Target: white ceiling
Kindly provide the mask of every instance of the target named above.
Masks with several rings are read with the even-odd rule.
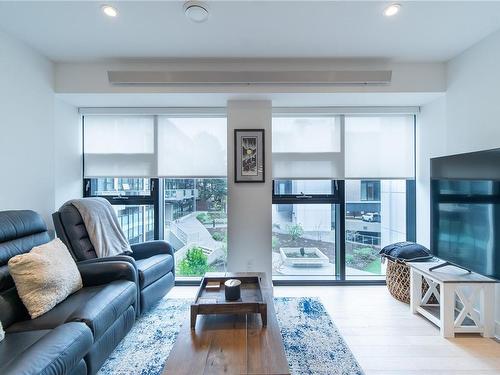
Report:
[[[424,1],[402,2],[402,10],[396,17],[386,18],[381,13],[389,2],[373,1],[276,1],[209,1],[210,16],[207,22],[198,24],[188,21],[183,12],[182,1],[101,1],[56,1],[52,2],[0,1],[0,28],[31,45],[54,61],[87,61],[117,59],[221,58],[385,58],[403,61],[446,61],[463,51],[500,27],[500,1],[459,1]],[[102,2],[114,4],[120,12],[116,19],[106,18],[99,9]]]

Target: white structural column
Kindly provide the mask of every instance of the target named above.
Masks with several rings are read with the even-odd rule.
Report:
[[[272,254],[271,249],[272,227],[272,177],[271,164],[272,142],[272,105],[270,101],[228,101],[227,109],[228,133],[228,174],[228,272],[245,272],[250,271],[265,272],[269,283],[272,273]],[[234,174],[234,129],[265,129],[265,183],[235,183]]]

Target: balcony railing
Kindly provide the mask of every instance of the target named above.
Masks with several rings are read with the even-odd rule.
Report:
[[[354,244],[362,244],[374,246],[380,246],[380,237],[360,234],[355,232],[347,231],[346,234],[346,242],[350,242]]]
[[[196,189],[165,189],[165,195],[164,195],[166,200],[180,200],[185,199],[196,198],[198,197],[198,193]]]
[[[169,225],[170,231],[185,245],[187,245],[199,241],[199,234],[200,233],[196,232],[189,233],[183,230],[174,222],[170,222]]]

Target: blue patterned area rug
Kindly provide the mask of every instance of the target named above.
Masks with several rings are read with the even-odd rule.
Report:
[[[356,360],[319,300],[315,298],[275,298],[274,303],[291,372],[295,375],[360,375],[364,374]],[[160,375],[169,353],[174,344],[178,331],[189,311],[190,299],[171,299],[165,298],[154,308],[139,319],[126,337],[118,346],[100,370],[99,375]]]

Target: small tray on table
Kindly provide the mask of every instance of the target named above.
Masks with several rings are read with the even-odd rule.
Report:
[[[253,313],[260,314],[263,326],[267,326],[267,304],[262,294],[261,280],[260,276],[248,275],[241,276],[237,274],[229,275],[212,273],[214,274],[206,274],[202,281],[195,300],[191,306],[191,328],[194,329],[196,324],[196,319],[198,315],[218,314],[249,314]],[[225,291],[224,282],[229,279],[236,279],[241,281],[241,299],[234,301],[227,301],[225,298]],[[207,287],[207,282],[220,282],[220,288]]]

